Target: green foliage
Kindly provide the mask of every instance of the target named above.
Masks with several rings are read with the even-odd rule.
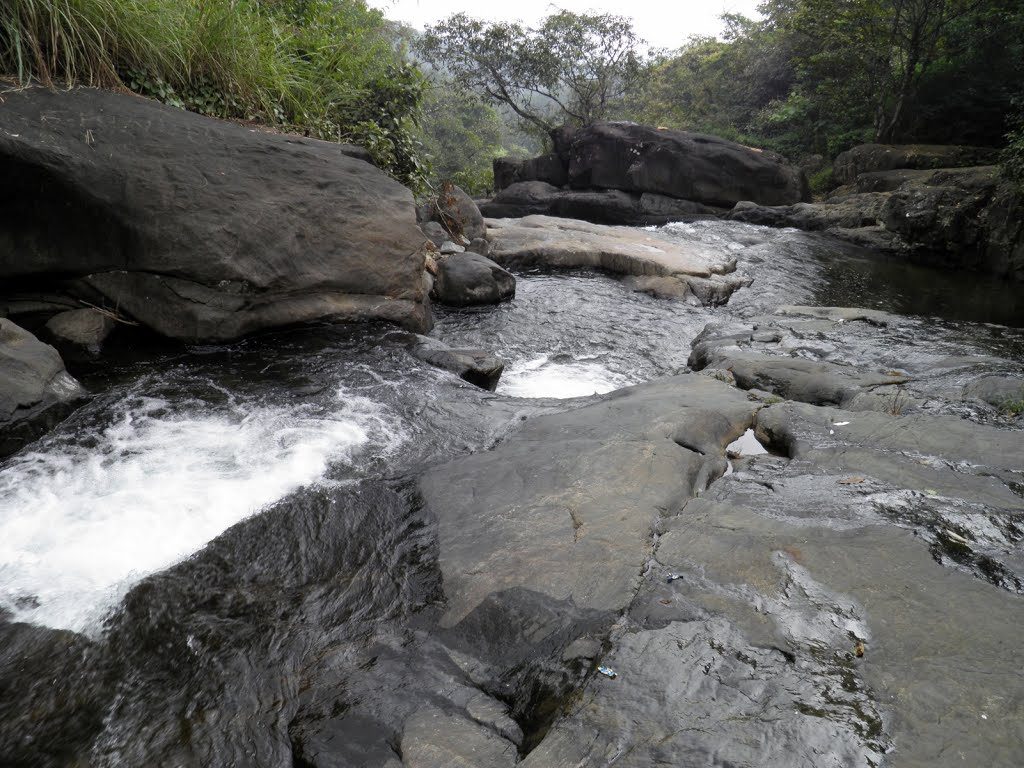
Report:
[[[821,196],[834,189],[837,185],[833,177],[833,167],[830,164],[820,170],[809,175],[808,181],[811,192],[816,196]]]
[[[360,0],[5,0],[0,5],[0,70],[24,84],[62,82],[127,88],[172,105],[218,117],[251,120],[327,140],[372,142],[368,149],[396,178],[416,186],[425,176],[415,135],[415,122],[424,87],[422,74],[404,61],[388,37],[386,20]]]
[[[1024,193],[1024,109],[1017,113],[1014,127],[1007,136],[1008,143],[1001,156],[1001,168],[1003,175],[1015,182],[1019,189]]]
[[[830,158],[853,145],[870,141],[946,143],[1000,144],[1007,129],[1008,104],[1024,82],[1024,6],[1017,0],[766,0],[758,7],[762,17],[758,22],[735,15],[723,16],[727,29],[724,39],[693,38],[678,50],[652,61],[643,87],[631,104],[631,115],[644,122],[706,132],[773,149],[793,158],[816,153]]]
[[[640,43],[628,18],[605,14],[579,14],[559,10],[531,29],[515,23],[487,22],[458,13],[428,29],[416,47],[427,62],[495,104],[503,105],[545,133],[564,121],[586,124],[612,116],[639,81],[643,63],[637,50]]]
[[[485,194],[493,189],[492,159],[505,153],[502,144],[502,121],[496,110],[477,95],[450,81],[438,79],[429,90],[425,98],[421,126],[423,146],[432,166],[431,182],[435,187],[441,180],[450,179],[471,194]]]

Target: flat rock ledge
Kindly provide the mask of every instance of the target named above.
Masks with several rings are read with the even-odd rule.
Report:
[[[490,259],[508,268],[538,267],[552,269],[593,268],[623,275],[634,289],[660,297],[686,299],[708,305],[725,304],[734,291],[749,284],[750,280],[736,272],[736,258],[710,246],[673,241],[656,231],[595,224],[569,219],[534,215],[518,219],[487,219]]]

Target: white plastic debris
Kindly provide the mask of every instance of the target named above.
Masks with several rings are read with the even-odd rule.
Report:
[[[597,668],[598,672],[607,677],[613,679],[617,677],[615,670],[607,666],[602,665]]]

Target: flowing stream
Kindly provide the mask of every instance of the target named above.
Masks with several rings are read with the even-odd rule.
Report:
[[[969,276],[970,292],[961,277],[888,261],[812,234],[710,221],[667,226],[673,237],[716,245],[737,255],[740,270],[755,280],[724,307],[708,308],[633,293],[613,277],[590,272],[519,274],[516,300],[494,308],[438,310],[434,335],[454,347],[481,347],[502,356],[508,364],[496,394],[484,392],[412,358],[388,328],[320,327],[269,334],[228,345],[114,350],[107,360],[76,372],[96,397],[43,439],[0,464],[0,618],[99,636],[105,619],[135,583],[186,559],[232,526],[298,491],[379,478],[411,477],[419,468],[490,446],[524,417],[571,407],[571,401],[685,370],[692,341],[708,323],[752,319],[782,304],[866,307],[902,314],[907,322],[892,330],[882,350],[875,341],[827,351],[835,358],[872,367],[934,356],[975,355],[1002,371],[1024,371],[1024,299],[1016,286]]]

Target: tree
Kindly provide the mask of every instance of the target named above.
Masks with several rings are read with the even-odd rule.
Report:
[[[547,133],[562,122],[585,124],[608,118],[620,105],[623,98],[638,82],[644,66],[638,49],[642,41],[636,36],[628,19],[608,14],[583,14],[561,11],[547,17],[538,27],[526,28],[519,24],[481,21],[459,13],[428,29],[417,47],[421,55],[431,64],[449,74],[453,79],[482,94],[493,103],[505,105],[524,120]]]
[[[448,80],[435,80],[428,91],[424,104],[421,126],[424,147],[430,159],[433,173],[431,181],[451,180],[471,194],[486,192],[493,188],[492,158],[503,154],[501,119],[493,107],[485,102],[476,94]]]

